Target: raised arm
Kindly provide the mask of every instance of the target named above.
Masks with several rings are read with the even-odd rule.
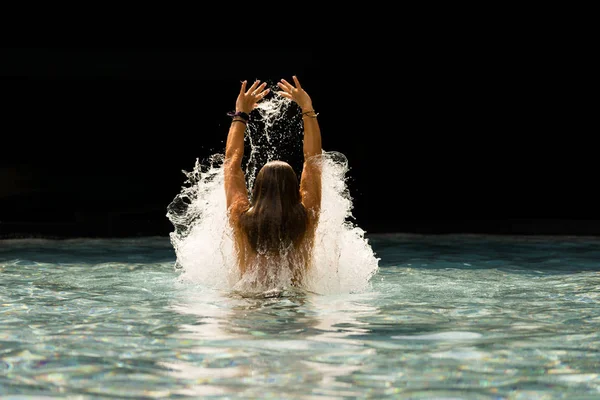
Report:
[[[227,138],[225,153],[224,168],[224,179],[227,207],[228,211],[232,206],[236,206],[233,211],[239,211],[248,205],[248,193],[246,185],[245,176],[241,166],[244,152],[244,137],[248,115],[254,108],[257,102],[261,100],[265,95],[269,93],[269,89],[265,89],[266,83],[261,83],[257,79],[247,91],[246,88],[247,81],[243,81],[236,102],[236,112],[232,119]]]
[[[295,87],[283,78],[278,84],[280,89],[279,94],[296,102],[302,111],[302,117],[304,131],[303,146],[304,161],[300,185],[302,202],[307,210],[311,211],[312,221],[316,223],[318,220],[321,204],[321,160],[318,156],[322,154],[321,134],[316,112],[313,107],[311,98],[302,87],[296,76],[293,76]]]

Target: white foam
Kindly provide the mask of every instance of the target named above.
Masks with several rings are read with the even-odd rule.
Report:
[[[216,289],[239,289],[240,277],[237,270],[231,229],[227,221],[225,194],[223,184],[222,154],[217,153],[204,162],[197,160],[193,170],[185,173],[187,179],[181,191],[169,206],[167,216],[176,229],[169,235],[177,257],[175,266],[180,272],[180,279]],[[313,264],[305,286],[308,290],[321,294],[360,292],[369,289],[371,277],[377,272],[379,260],[375,255],[361,228],[351,221],[353,204],[346,181],[349,168],[347,158],[342,153],[323,151],[322,205],[320,220],[316,233],[316,240],[313,256]],[[251,149],[245,165],[248,186],[250,191],[259,165],[279,157],[277,145],[284,140],[302,142],[300,118],[290,117],[283,119],[290,106],[290,100],[275,97],[271,100],[263,101],[258,109],[264,129],[255,129],[251,123],[247,132],[247,140]],[[282,274],[282,278],[288,279],[287,274]]]

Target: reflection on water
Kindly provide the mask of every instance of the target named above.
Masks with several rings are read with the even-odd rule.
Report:
[[[593,399],[600,398],[600,267],[597,263],[598,240],[502,239],[482,237],[436,238],[401,236],[372,237],[373,247],[383,262],[370,290],[359,293],[318,294],[300,290],[249,296],[179,280],[173,251],[167,238],[148,238],[130,241],[0,241],[0,396],[7,398],[237,398],[317,399],[395,398],[526,399],[556,398]]]
[[[196,347],[187,348],[189,353],[202,354],[204,367],[199,367],[194,360],[166,364],[176,377],[203,381],[196,389],[186,388],[186,392],[205,395],[215,393],[229,393],[227,387],[243,382],[250,386],[244,395],[251,396],[260,396],[264,385],[284,385],[289,393],[305,394],[307,382],[331,392],[344,388],[348,395],[357,396],[361,393],[348,391],[349,383],[336,382],[336,377],[348,375],[360,368],[362,361],[375,355],[375,350],[365,348],[363,341],[353,339],[354,335],[368,335],[368,323],[359,320],[377,312],[377,308],[361,302],[372,298],[375,294],[324,297],[319,295],[300,292],[285,293],[278,297],[268,298],[249,298],[223,293],[216,297],[214,292],[186,293],[173,306],[174,312],[196,316],[194,323],[180,326],[179,339],[201,343]]]

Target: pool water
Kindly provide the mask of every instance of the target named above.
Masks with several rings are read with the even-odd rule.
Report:
[[[173,248],[168,238],[42,240],[40,239],[0,240],[0,397],[13,399],[40,398],[106,399],[111,398],[344,399],[371,398],[418,399],[600,399],[600,239],[567,237],[428,236],[391,235],[369,235],[369,241],[379,260],[379,269],[364,291],[343,293],[316,293],[299,290],[251,296],[180,280]]]

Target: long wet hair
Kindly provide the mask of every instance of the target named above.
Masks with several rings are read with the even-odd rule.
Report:
[[[247,236],[250,245],[258,254],[276,254],[300,243],[306,233],[308,224],[308,217],[307,212],[301,201],[298,178],[294,170],[288,163],[281,161],[270,161],[261,168],[255,180],[252,192],[251,208],[240,217],[240,226]]]

